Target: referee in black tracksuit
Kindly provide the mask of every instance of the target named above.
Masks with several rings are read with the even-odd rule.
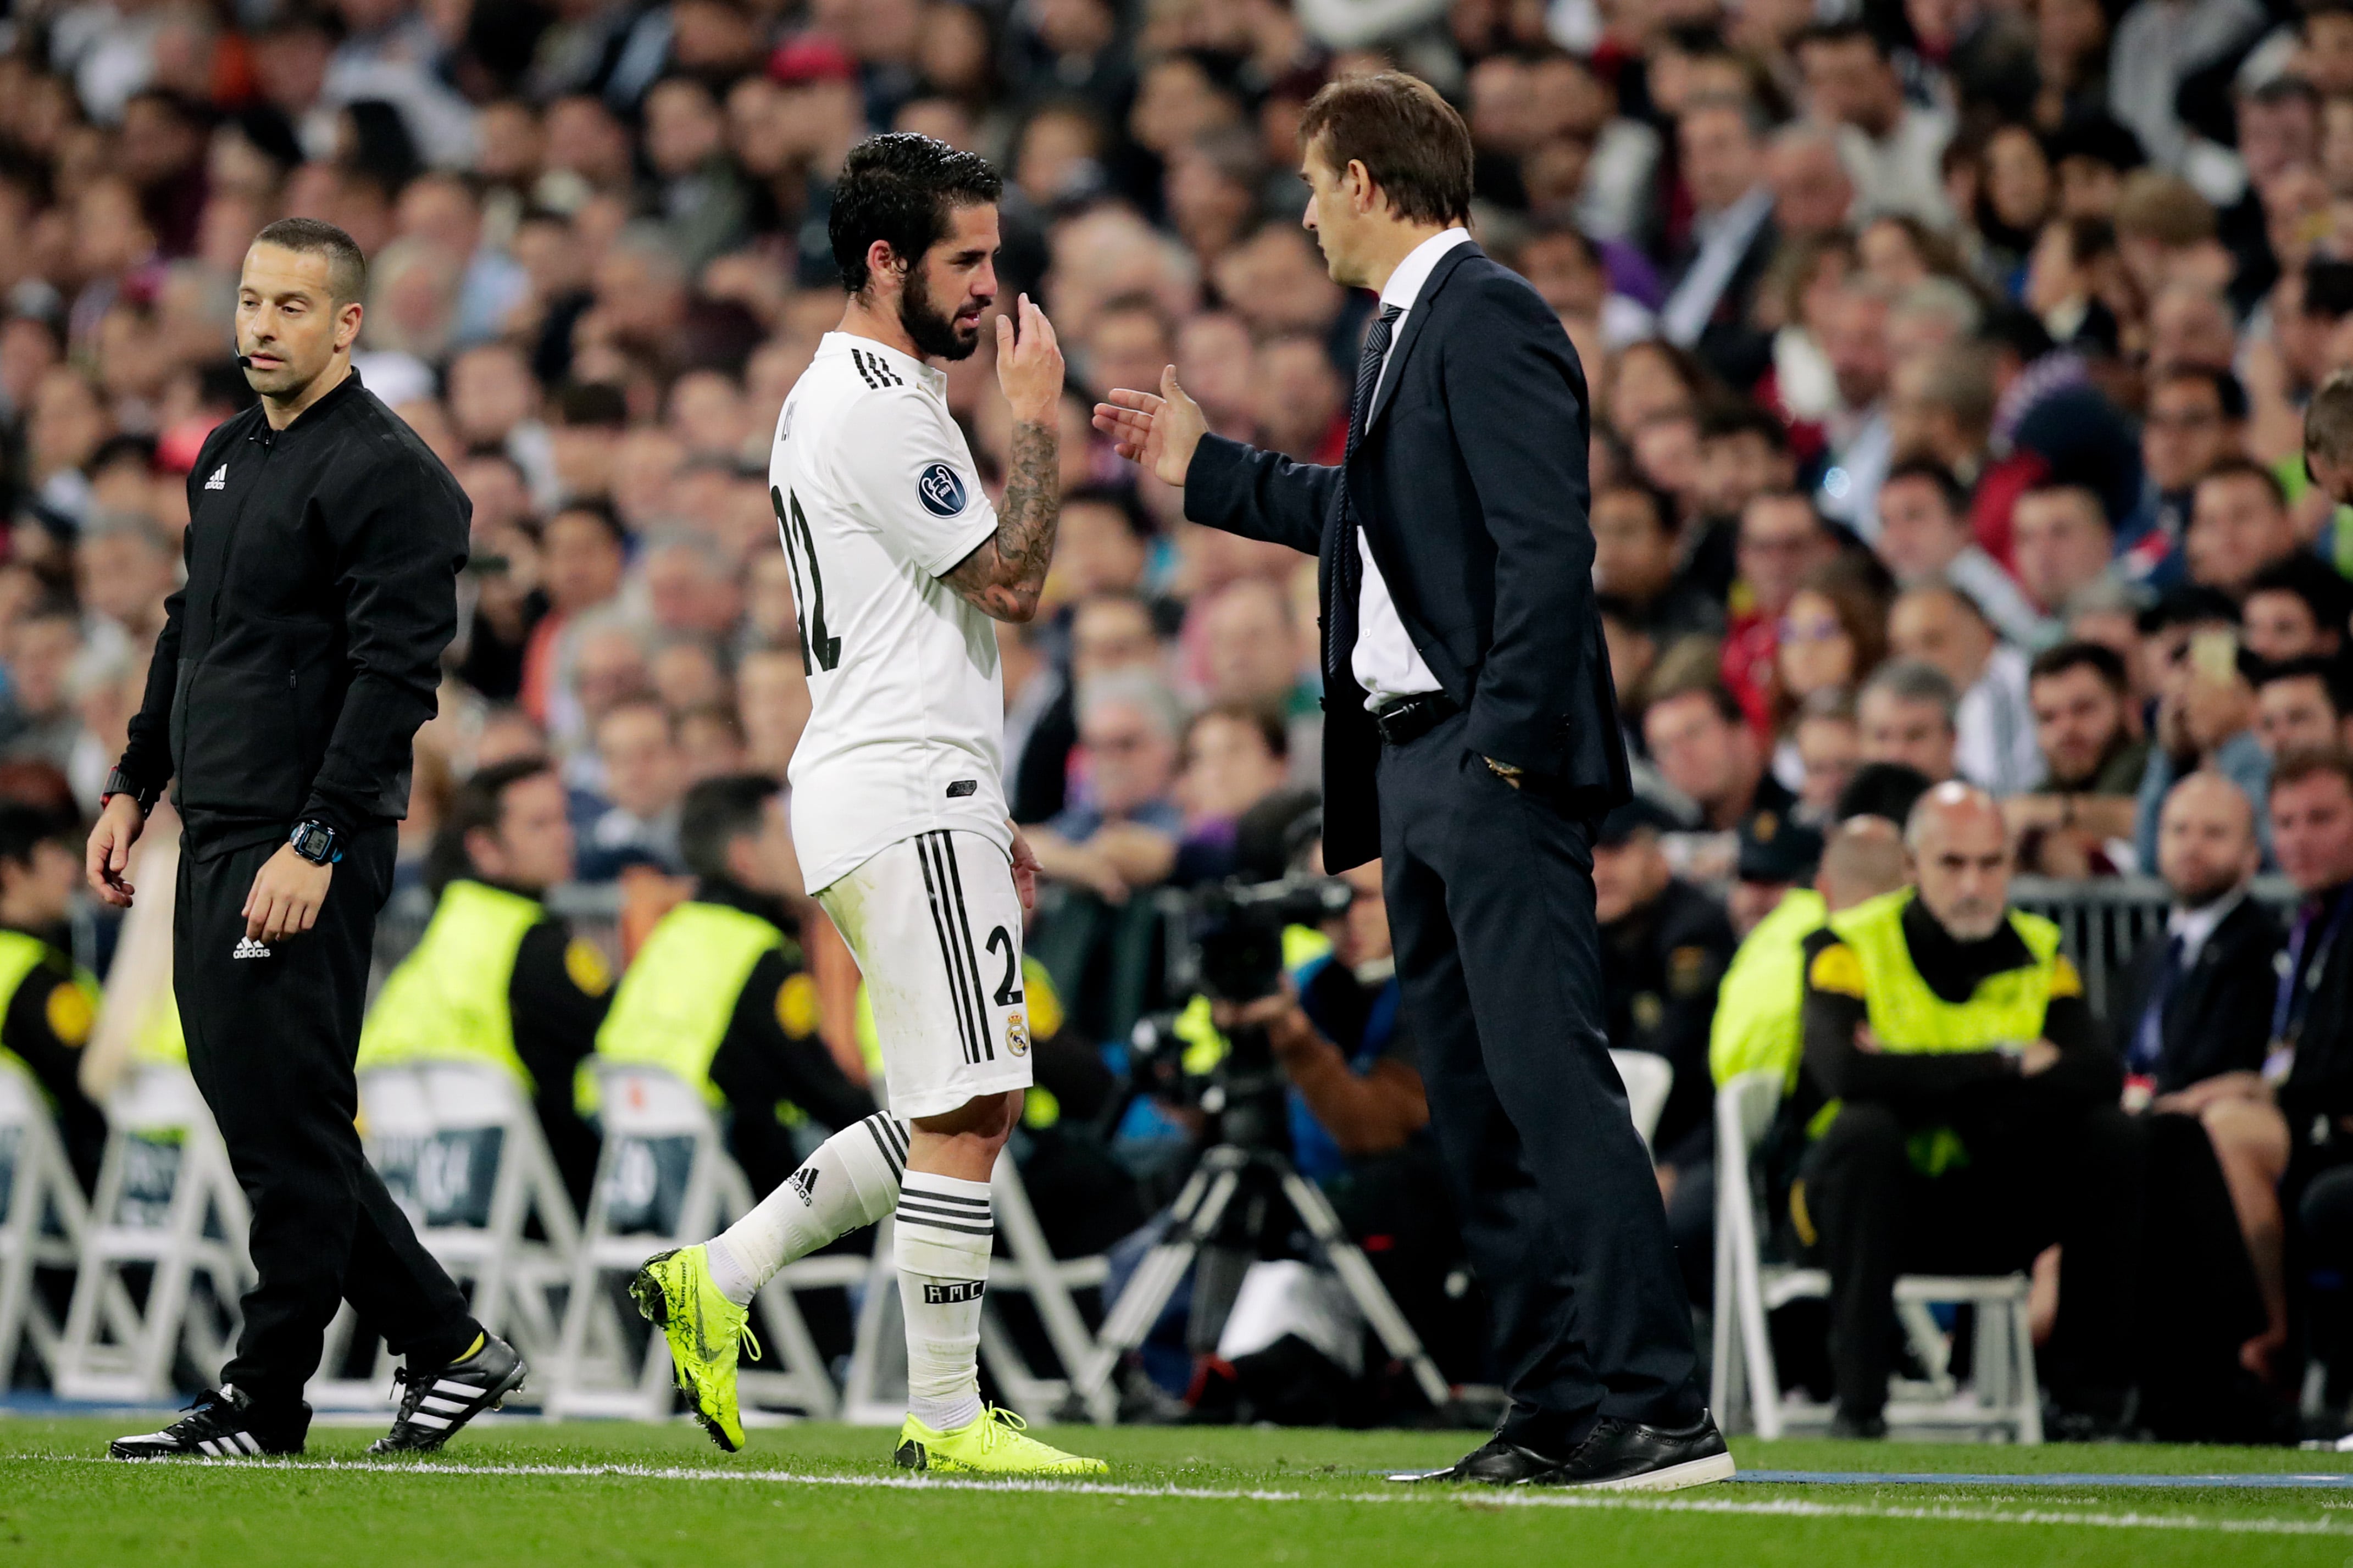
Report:
[[[351,370],[366,271],[355,243],[331,225],[292,218],[263,228],[245,258],[236,316],[240,359],[261,402],[213,432],[188,479],[187,585],[169,600],[144,694],[87,852],[90,884],[107,901],[127,906],[126,855],[167,781],[186,826],[175,905],[174,981],[193,1073],[217,1122],[252,1211],[250,1251],[259,1279],[243,1299],[244,1328],[222,1384],[165,1431],[114,1442],[116,1458],[300,1452],[310,1415],[301,1397],[340,1299],[348,1298],[406,1360],[400,1416],[373,1453],[433,1447],[521,1383],[524,1368],[510,1345],[482,1333],[453,1281],[424,1249],[361,1152],[353,1072],[375,920],[391,887],[397,820],[406,814],[415,731],[435,712],[439,658],[455,629],[455,580],[467,554],[470,505],[446,468]]]

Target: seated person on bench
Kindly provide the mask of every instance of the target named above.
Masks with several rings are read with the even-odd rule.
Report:
[[[2121,1421],[2130,1387],[2142,1140],[2118,1102],[2123,1072],[2101,1035],[2053,922],[2009,908],[2011,846],[1998,805],[1979,789],[1955,783],[1936,787],[1913,808],[1905,837],[1916,886],[1864,901],[1806,941],[1805,1068],[1829,1096],[1790,1203],[1800,1238],[1818,1248],[1831,1278],[1831,1352],[1840,1436],[1881,1436],[1895,1352],[1892,1290],[1906,1271],[1998,1276],[2026,1269],[2050,1244],[2063,1243],[2060,1311],[2046,1382],[2063,1407],[2099,1421]]]
[[[13,1060],[28,1069],[47,1097],[68,1160],[86,1194],[93,1190],[107,1139],[105,1116],[83,1091],[78,1079],[83,1047],[90,1037],[98,1003],[97,983],[73,964],[67,921],[79,873],[79,825],[23,805],[0,805],[0,1060]]]
[[[802,1162],[796,1125],[810,1121],[831,1131],[847,1127],[876,1110],[866,1089],[849,1081],[819,1035],[816,988],[804,968],[794,905],[803,895],[783,794],[766,774],[738,774],[709,779],[691,789],[681,808],[681,854],[697,879],[693,895],[662,916],[627,970],[596,1042],[601,1058],[666,1068],[722,1108],[728,1148],[746,1174],[755,1198],[771,1191]]]
[[[549,889],[573,879],[574,849],[565,788],[548,759],[532,755],[480,768],[459,788],[433,847],[427,874],[440,890],[434,914],[416,949],[388,975],[365,1021],[356,1064],[359,1072],[426,1061],[474,1061],[509,1071],[529,1093],[552,1156],[575,1208],[585,1209],[598,1159],[598,1136],[577,1111],[575,1082],[577,1065],[591,1053],[610,997],[613,976],[602,952],[541,902]]]

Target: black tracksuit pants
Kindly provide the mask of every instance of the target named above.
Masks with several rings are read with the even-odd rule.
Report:
[[[1689,1310],[1653,1170],[1607,1050],[1588,829],[1532,785],[1517,790],[1496,776],[1465,745],[1466,717],[1457,714],[1403,746],[1384,745],[1378,769],[1384,881],[1404,1003],[1419,1045],[1430,1112],[1471,1258],[1488,1293],[1497,1370],[1513,1402],[1499,1436],[1544,1454],[1567,1455],[1603,1415],[1667,1426],[1683,1426],[1701,1411]]]
[[[268,1412],[290,1414],[321,1359],[324,1329],[347,1298],[411,1364],[438,1365],[463,1352],[479,1331],[456,1284],[424,1248],[364,1156],[356,1127],[355,1058],[365,997],[375,921],[390,889],[396,831],[386,824],[353,836],[311,931],[269,945],[266,955],[237,956],[245,939],[244,902],[259,868],[280,847],[276,840],[203,858],[201,845],[183,852],[175,900],[174,984],[194,1077],[215,1117],[252,1213],[248,1249],[259,1278],[243,1298],[243,1331],[223,1377]]]
[[[2137,1335],[2134,1287],[2140,1251],[2147,1130],[2113,1104],[1993,1132],[1965,1132],[1968,1162],[1931,1179],[1914,1169],[1906,1144],[1912,1130],[1883,1104],[1848,1102],[1805,1158],[1803,1201],[1831,1281],[1831,1361],[1839,1409],[1860,1419],[1883,1412],[1896,1353],[1893,1290],[1899,1273],[1993,1275],[2023,1270],[2050,1245],[2062,1245],[2060,1310],[2045,1379],[2069,1407],[2112,1407],[2134,1380]]]

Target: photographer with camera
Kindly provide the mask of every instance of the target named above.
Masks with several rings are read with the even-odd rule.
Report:
[[[1208,1152],[1199,1170],[1248,1166],[1252,1191],[1286,1199],[1304,1231],[1267,1221],[1265,1205],[1250,1200],[1229,1208],[1215,1195],[1197,1213],[1181,1195],[1165,1244],[1189,1237],[1205,1249],[1192,1297],[1190,1344],[1198,1356],[1213,1350],[1251,1260],[1290,1256],[1314,1233],[1360,1313],[1436,1398],[1445,1381],[1476,1377],[1480,1334],[1469,1303],[1445,1288],[1464,1253],[1429,1125],[1429,1107],[1405,1021],[1377,862],[1331,879],[1315,875],[1321,850],[1312,838],[1303,859],[1310,872],[1253,886],[1232,880],[1193,896],[1192,1002],[1172,1020],[1139,1028],[1140,1078],[1181,1122],[1200,1125]],[[1276,1346],[1196,1384],[1197,1420],[1230,1403],[1279,1423],[1363,1416],[1390,1395],[1377,1385],[1339,1386],[1345,1374],[1325,1366],[1305,1369]],[[1382,1327],[1384,1316],[1421,1342],[1409,1351]],[[1423,1345],[1452,1352],[1430,1363]]]

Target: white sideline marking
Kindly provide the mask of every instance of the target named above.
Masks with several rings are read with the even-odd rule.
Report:
[[[937,1477],[818,1474],[776,1470],[609,1465],[469,1465],[249,1458],[241,1461],[188,1458],[164,1463],[247,1470],[259,1468],[414,1478],[619,1479],[665,1481],[764,1483],[816,1488],[1103,1496],[1145,1500],[1304,1504],[1404,1504],[1615,1510],[1812,1519],[1861,1519],[2022,1525],[2069,1525],[2102,1529],[2353,1538],[2353,1522],[2279,1519],[2219,1519],[2180,1514],[2080,1512],[2045,1509],[2008,1510],[1981,1507],[1886,1506],[1796,1500],[1746,1500],[1646,1496],[1619,1492],[1517,1489],[1469,1491],[1403,1487],[1380,1491],[1321,1493],[1248,1489],[1214,1489],[1044,1479],[981,1480]],[[32,1456],[64,1463],[120,1464],[97,1456]]]

